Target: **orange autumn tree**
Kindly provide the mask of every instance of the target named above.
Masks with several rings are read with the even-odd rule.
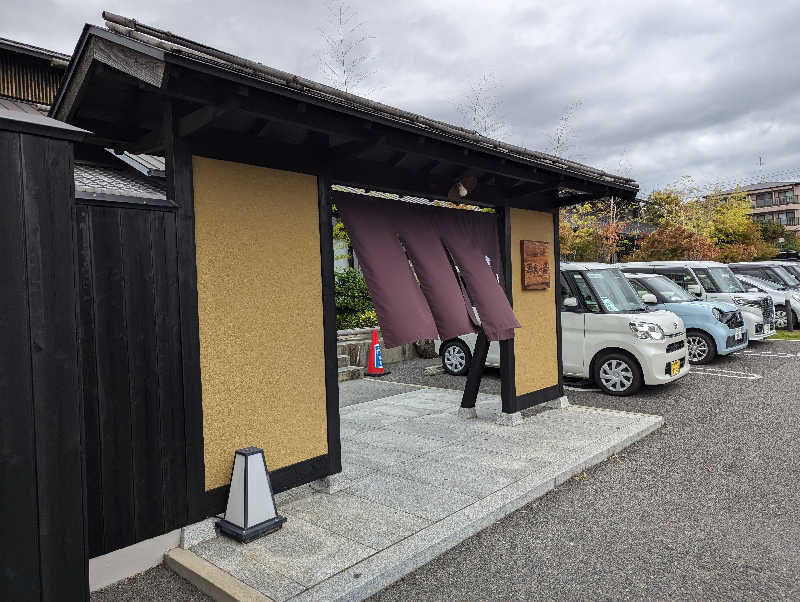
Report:
[[[640,240],[638,249],[626,259],[633,261],[680,260],[716,260],[719,256],[719,251],[710,238],[678,225],[664,222],[654,231]]]
[[[586,261],[615,262],[620,236],[625,227],[625,222],[619,220],[619,213],[615,210],[609,211],[602,207],[588,203],[581,205],[560,209],[559,235],[561,256],[565,259],[573,261]]]

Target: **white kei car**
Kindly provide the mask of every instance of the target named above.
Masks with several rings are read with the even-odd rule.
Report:
[[[562,358],[564,375],[592,380],[606,393],[619,396],[631,395],[637,392],[643,384],[656,385],[671,383],[685,376],[690,370],[687,360],[686,334],[683,322],[676,314],[663,310],[649,310],[644,301],[655,303],[655,299],[641,299],[618,268],[607,264],[562,262],[560,278],[561,310]],[[468,372],[477,335],[471,334],[436,343],[436,349],[441,357],[444,370],[450,374],[463,375]],[[500,366],[499,344],[491,341],[486,363],[490,366]]]

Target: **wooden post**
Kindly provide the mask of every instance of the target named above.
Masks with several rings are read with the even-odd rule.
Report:
[[[500,342],[501,403],[503,412],[513,414],[516,410],[515,360],[514,351],[514,338]],[[499,243],[503,273],[503,280],[502,284],[509,302],[513,309],[512,278],[511,239],[510,224],[510,207],[499,207],[496,209],[498,216],[498,223]]]
[[[327,432],[329,475],[342,472],[340,430],[336,316],[333,245],[331,215],[331,181],[328,173],[320,173],[317,177],[322,293],[325,366]]]
[[[486,361],[489,346],[489,342],[482,328],[478,333],[471,364],[469,370],[461,404],[461,408],[474,408]]]

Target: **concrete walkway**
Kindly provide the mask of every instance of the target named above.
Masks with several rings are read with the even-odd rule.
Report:
[[[481,393],[478,403],[478,419],[464,420],[455,416],[461,399],[458,391],[423,388],[341,409],[343,473],[332,481],[334,493],[324,493],[305,486],[276,496],[279,512],[288,518],[282,530],[244,546],[221,536],[191,547],[191,551],[273,600],[359,600],[369,596],[482,529],[658,428],[662,423],[662,417],[575,406],[538,412],[515,427],[499,426],[493,420],[499,409],[499,397]]]

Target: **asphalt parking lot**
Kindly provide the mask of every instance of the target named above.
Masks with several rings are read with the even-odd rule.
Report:
[[[476,600],[517,599],[800,599],[800,442],[800,342],[766,342],[692,372],[681,381],[665,388],[647,388],[634,397],[616,399],[594,391],[568,391],[571,403],[664,415],[666,425],[640,442],[464,542],[373,597],[377,601],[420,599]]]
[[[571,403],[664,415],[666,425],[636,444],[464,542],[373,597],[377,601],[409,600],[587,599],[800,599],[800,442],[800,342],[771,342],[751,345],[746,352],[718,360],[666,388],[650,387],[630,398],[613,398],[592,390],[568,390]],[[415,360],[390,366],[391,376],[342,384],[343,406],[413,389],[415,385],[463,389],[465,377],[423,376],[423,368],[439,360]],[[162,566],[156,568],[92,595],[92,602],[111,600],[211,600]],[[499,393],[499,372],[487,368],[480,389],[492,393]]]

